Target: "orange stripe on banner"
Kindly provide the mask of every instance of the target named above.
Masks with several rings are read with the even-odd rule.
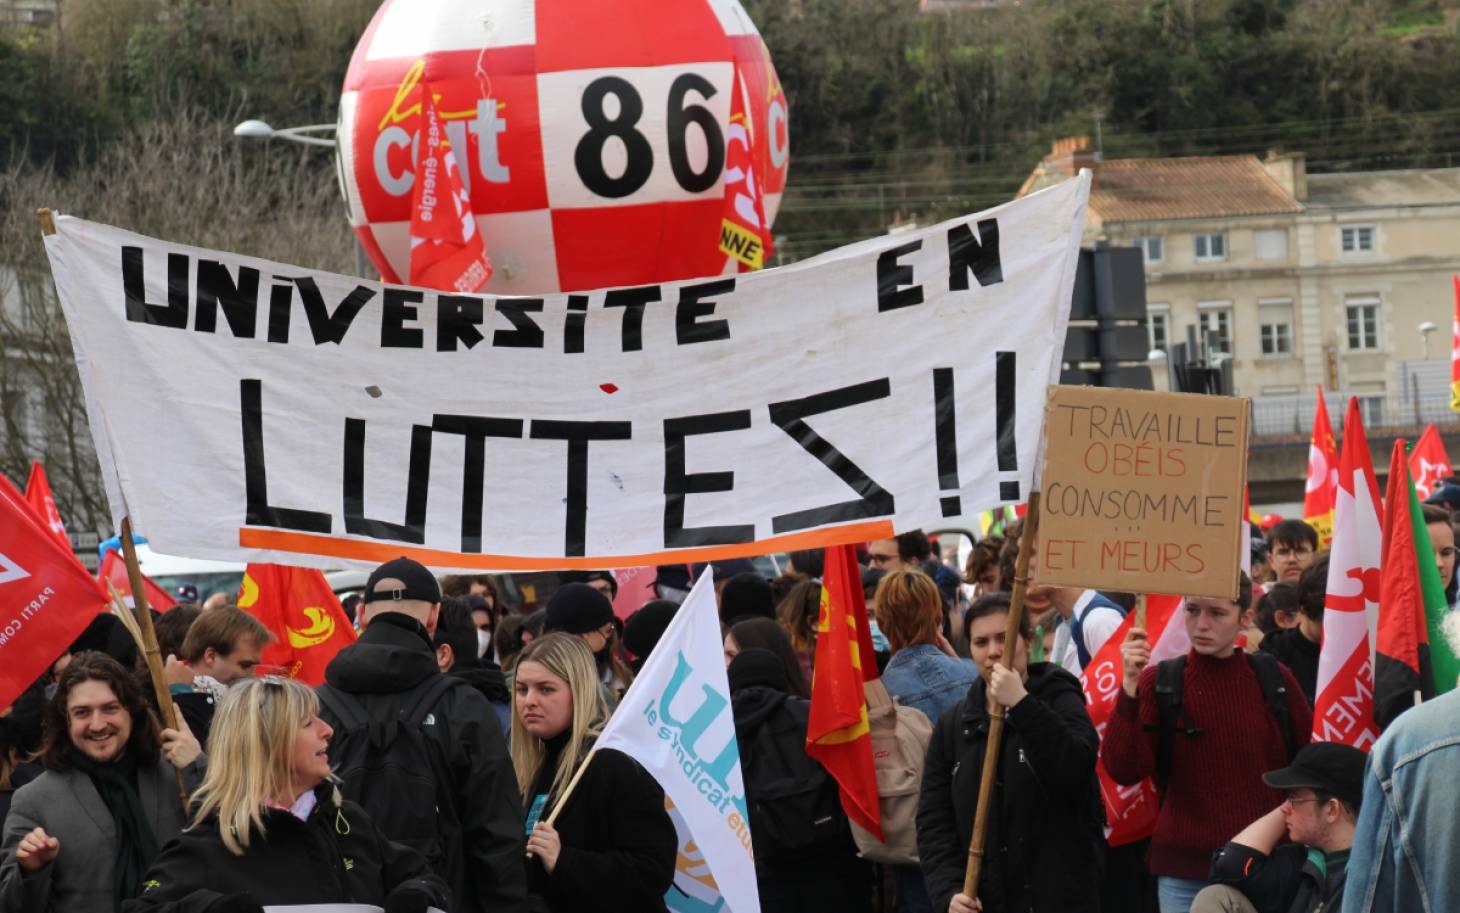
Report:
[[[547,558],[505,555],[467,554],[387,542],[344,539],[321,535],[244,527],[239,529],[239,544],[243,547],[382,563],[400,556],[410,557],[428,566],[498,570],[600,569],[606,567],[702,562],[730,558],[751,557],[772,552],[819,548],[893,537],[891,521],[879,520],[779,536],[748,543],[677,550],[634,555]]]

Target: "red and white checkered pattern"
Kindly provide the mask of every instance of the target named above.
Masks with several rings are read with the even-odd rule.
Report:
[[[339,123],[339,169],[352,224],[369,256],[387,281],[400,282],[408,275],[409,214],[422,85],[430,84],[470,192],[472,208],[496,271],[484,291],[501,294],[530,294],[656,282],[735,272],[734,262],[717,249],[723,204],[723,146],[737,67],[742,76],[758,174],[764,175],[767,217],[773,220],[784,186],[788,160],[786,103],[765,45],[737,0],[618,0],[385,0],[356,48],[343,87]],[[702,122],[709,119],[719,135],[709,138]]]

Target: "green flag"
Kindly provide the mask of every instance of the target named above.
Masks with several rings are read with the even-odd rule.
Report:
[[[1442,630],[1443,621],[1450,610],[1433,556],[1434,550],[1412,480],[1409,486],[1410,512],[1419,564],[1431,664],[1436,694],[1443,694],[1455,688],[1460,672],[1460,659],[1451,648]]]

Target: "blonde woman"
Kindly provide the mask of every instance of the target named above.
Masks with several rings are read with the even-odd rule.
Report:
[[[261,913],[265,905],[364,904],[383,906],[387,913],[424,913],[430,905],[450,910],[449,891],[415,851],[386,839],[357,804],[342,801],[333,783],[327,750],[333,730],[318,717],[318,699],[308,687],[292,680],[271,676],[240,681],[229,689],[212,723],[209,745],[213,752],[203,783],[193,797],[197,809],[190,827],[166,846],[145,877],[143,895],[122,907],[125,913]]]
[[[521,653],[515,669],[510,751],[526,811],[529,909],[554,913],[665,913],[664,896],[674,877],[678,840],[660,785],[631,758],[610,748],[596,753],[552,825],[545,820],[590,752],[608,716],[593,655],[581,637],[552,632],[531,642]]]

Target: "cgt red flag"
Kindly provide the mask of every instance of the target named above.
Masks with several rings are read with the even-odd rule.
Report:
[[[273,633],[276,639],[263,650],[262,665],[282,667],[288,675],[313,687],[324,682],[326,667],[340,650],[356,641],[356,634],[337,597],[319,570],[272,564],[248,564],[237,605],[253,615]]]
[[[422,83],[421,92],[421,131],[412,202],[410,230],[410,283],[443,291],[474,292],[486,284],[493,272],[455,157],[437,110],[431,84]]]
[[[132,590],[124,559],[116,549],[109,549],[102,559],[98,572],[98,577],[105,589],[109,586],[116,589],[131,605]],[[144,593],[150,610],[164,612],[176,605],[178,601],[144,574],[142,578],[144,587]]]
[[[25,498],[51,534],[57,539],[67,552],[71,554],[71,545],[57,507],[45,470],[39,461],[35,461],[32,465],[25,492]]]
[[[1110,846],[1120,846],[1149,837],[1154,831],[1159,803],[1158,790],[1149,778],[1131,787],[1120,786],[1108,774],[1102,759],[1096,769],[1106,816],[1106,838]],[[1135,613],[1130,613],[1092,658],[1080,676],[1091,719],[1101,739],[1114,710],[1121,685],[1123,662],[1119,648],[1135,619]],[[1181,597],[1164,595],[1147,596],[1146,623],[1148,642],[1154,645],[1152,661],[1183,654],[1188,644],[1182,624],[1170,625],[1182,602]]]
[[[864,684],[878,676],[853,546],[836,546],[826,550],[806,747],[807,754],[817,759],[838,782],[842,804],[849,818],[883,841],[879,796],[875,773]]]
[[[1379,735],[1373,720],[1373,644],[1376,640],[1381,589],[1382,535],[1382,504],[1356,398],[1351,397],[1344,427],[1325,600],[1323,636],[1320,650],[1312,733],[1314,741],[1341,742],[1367,751]]]
[[[757,178],[754,161],[751,127],[744,96],[747,90],[744,81],[737,70],[732,92],[732,113],[727,133],[724,184],[724,210],[720,235],[719,250],[739,261],[741,271],[762,269],[773,247],[770,226],[765,214],[763,186]]]
[[[1450,407],[1452,411],[1460,412],[1460,275],[1453,275],[1452,280],[1454,291],[1454,315],[1452,325],[1452,348],[1451,385],[1452,397]]]
[[[108,599],[101,585],[78,564],[68,545],[63,548],[34,516],[27,502],[6,485],[0,485],[0,708],[7,707],[44,672],[106,606]]]
[[[1304,498],[1303,519],[1317,530],[1320,549],[1328,549],[1333,533],[1337,480],[1338,450],[1332,430],[1323,392],[1319,387],[1313,429],[1310,439],[1309,465]]]
[[[1452,466],[1443,442],[1434,424],[1429,424],[1413,447],[1408,459],[1409,468],[1417,494],[1422,499],[1427,498],[1438,487],[1441,480],[1452,475]]]

